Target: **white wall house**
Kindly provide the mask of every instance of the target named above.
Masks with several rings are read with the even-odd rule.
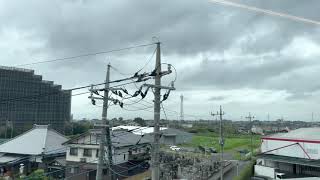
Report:
[[[66,177],[83,172],[88,172],[74,178],[75,179],[95,179],[95,171],[93,171],[89,173],[90,169],[95,170],[98,163],[100,138],[101,136],[100,130],[89,130],[89,131],[74,138],[64,143],[67,148],[67,153],[66,158],[67,164]],[[112,148],[112,152],[113,162],[114,166],[125,167],[136,162],[144,161],[150,157],[149,153],[150,147],[150,141],[141,137],[130,132],[124,131],[116,131],[111,133]],[[82,164],[86,164],[83,167]],[[107,157],[107,154],[104,155]]]

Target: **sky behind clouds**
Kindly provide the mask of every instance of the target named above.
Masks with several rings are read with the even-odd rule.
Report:
[[[320,82],[317,78],[320,74],[320,45],[319,26],[302,23],[256,13],[240,9],[218,5],[206,0],[167,0],[159,1],[139,0],[135,1],[121,0],[98,1],[76,0],[63,0],[43,1],[37,0],[23,1],[14,0],[10,1],[0,1],[0,51],[1,65],[12,66],[38,61],[119,48],[152,42],[152,37],[157,36],[162,43],[162,61],[173,64],[177,69],[176,91],[172,92],[168,100],[164,104],[169,119],[178,119],[180,94],[185,95],[185,119],[202,118],[208,120],[210,111],[216,111],[221,103],[226,112],[226,118],[238,120],[249,112],[253,113],[258,119],[265,120],[269,112],[271,119],[283,118],[291,120],[311,120],[311,113],[315,112],[315,120],[320,120],[319,106]],[[45,79],[54,81],[65,89],[104,81],[106,68],[109,62],[119,71],[126,74],[132,74],[145,65],[152,54],[155,46],[141,48],[102,55],[79,58],[75,60],[27,66],[23,67],[33,69]],[[320,2],[316,0],[268,0],[236,0],[246,4],[316,20],[320,20],[318,9]],[[101,107],[92,106],[86,95],[72,98],[72,112],[75,118],[100,118]],[[133,111],[150,105],[153,101],[151,92],[144,105],[128,106],[131,111],[124,110],[114,106],[110,108],[108,117],[118,117],[133,118],[139,116],[146,118],[153,118],[152,108],[147,111]],[[111,79],[126,77],[112,70]],[[143,71],[152,71],[155,65],[152,60]],[[175,77],[173,73],[164,79],[166,84]],[[135,92],[135,86],[126,86],[130,91]]]

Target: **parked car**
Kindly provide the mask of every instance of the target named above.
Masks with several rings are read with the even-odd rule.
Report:
[[[217,150],[214,148],[209,148],[210,153],[217,153]]]
[[[170,149],[174,151],[178,151],[182,148],[175,146],[170,146]]]
[[[255,176],[250,178],[252,179],[250,180],[268,180],[268,178],[259,176]]]

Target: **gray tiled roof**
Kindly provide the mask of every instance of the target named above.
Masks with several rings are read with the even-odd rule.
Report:
[[[111,138],[114,146],[117,147],[125,146],[129,146],[139,144],[151,143],[151,141],[143,136],[137,135],[130,132],[124,131],[113,131],[112,134]]]
[[[39,155],[43,153],[47,154],[51,154],[60,153],[64,151],[62,144],[63,142],[67,141],[67,138],[62,135],[51,129],[46,125],[35,125],[32,129],[0,145],[0,153],[11,153],[16,154],[35,155]]]

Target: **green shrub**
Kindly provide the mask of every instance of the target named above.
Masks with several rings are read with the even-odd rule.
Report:
[[[28,176],[24,178],[21,178],[21,180],[27,179],[28,180],[48,180],[48,178],[47,178],[43,169],[37,169]]]

